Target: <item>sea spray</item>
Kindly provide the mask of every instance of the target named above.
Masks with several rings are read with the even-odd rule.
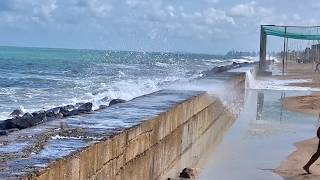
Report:
[[[164,88],[170,85],[181,84],[198,79],[205,79],[203,72],[218,66],[223,66],[232,64],[237,60],[227,59],[212,55],[203,55],[180,53],[151,53],[112,51],[78,50],[41,49],[35,48],[30,49],[26,48],[17,48],[13,47],[2,50],[4,55],[0,57],[0,119],[6,119],[11,112],[23,105],[27,113],[43,109],[49,109],[54,107],[82,102],[92,102],[95,110],[102,104],[107,104],[112,99],[118,98],[128,100],[144,94],[150,93]],[[249,61],[238,60],[242,63],[248,63]]]
[[[245,85],[247,89],[250,89],[254,87],[255,85],[255,81],[256,71],[253,67],[252,69],[250,69],[246,71],[246,76]]]

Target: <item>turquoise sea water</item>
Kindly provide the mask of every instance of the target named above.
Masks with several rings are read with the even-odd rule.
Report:
[[[39,48],[7,47],[0,47],[0,119],[6,119],[13,110],[21,108],[25,111],[33,111],[50,108],[56,106],[76,103],[86,101],[93,102],[96,108],[100,104],[105,104],[113,98],[120,98],[128,100],[135,97],[158,90],[167,85],[191,80],[202,76],[202,72],[210,69],[214,67],[232,63],[232,60],[225,60],[213,55],[205,55],[174,53],[161,53],[114,51],[90,50],[53,49]]]

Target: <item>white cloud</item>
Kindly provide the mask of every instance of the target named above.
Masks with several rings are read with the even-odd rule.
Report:
[[[226,37],[220,35],[222,31],[217,31],[218,27],[216,26],[227,25],[233,25],[234,23],[233,18],[228,16],[225,11],[217,9],[213,7],[207,7],[203,9],[194,9],[196,10],[184,9],[183,7],[174,5],[169,2],[165,3],[165,1],[137,0],[127,0],[126,3],[130,9],[130,13],[133,17],[129,18],[133,21],[140,21],[143,25],[144,29],[147,33],[151,39],[162,39],[165,37],[194,38],[198,38],[203,39],[204,37],[211,38],[215,38]]]
[[[108,0],[88,0],[90,1],[86,1],[85,6],[84,6],[93,16],[100,17],[105,17],[109,15],[112,9],[112,6]]]
[[[236,17],[251,17],[255,15],[256,13],[256,4],[258,4],[254,1],[251,2],[243,4],[239,4],[235,6],[233,6],[230,10],[230,12],[229,12],[231,16]]]
[[[209,25],[213,25],[221,23],[229,23],[234,24],[234,21],[232,17],[227,16],[225,12],[221,10],[217,10],[214,8],[208,8],[202,15],[205,20],[205,22]]]

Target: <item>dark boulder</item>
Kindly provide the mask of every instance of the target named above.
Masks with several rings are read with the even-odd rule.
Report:
[[[80,115],[82,112],[78,110],[71,110],[73,111],[69,111],[66,115],[63,116],[66,117],[71,116]]]
[[[9,119],[7,120],[0,121],[0,130],[5,130],[9,128],[7,128],[8,126],[8,122],[7,124],[8,120],[11,120]]]
[[[39,110],[41,111],[37,111],[30,114],[33,116],[39,116],[40,115],[45,116],[46,112],[45,110]],[[27,115],[31,113],[25,113],[24,116],[29,116]],[[22,115],[22,117],[23,117],[23,116]]]
[[[62,112],[60,113],[62,113],[64,117],[79,115],[84,113],[88,113],[92,111],[92,108],[93,104],[89,102],[88,103],[84,103],[81,105],[76,109],[74,109],[70,111],[65,110]]]
[[[100,105],[99,108],[100,110],[105,109],[109,106],[105,105]]]
[[[86,102],[88,103],[85,103],[79,106],[79,107],[80,108],[76,109],[84,112],[88,112],[92,111],[93,104],[90,102]]]
[[[72,105],[68,105],[66,106],[60,107],[60,111],[59,114],[60,112],[63,116],[64,117],[70,116],[69,115],[70,111],[72,111],[75,107]]]
[[[100,101],[104,102],[108,102],[110,99],[110,97],[105,97],[100,100]]]
[[[33,118],[34,117],[33,114],[38,115],[39,114],[43,112],[38,111],[40,112],[35,112],[32,114],[28,113],[26,113],[20,118],[25,119]],[[19,118],[18,117],[18,119],[19,119]]]
[[[70,111],[76,108],[75,107],[74,105],[67,105],[63,107],[65,108],[65,109],[69,111]]]
[[[74,107],[77,108],[78,108],[86,103],[76,103]]]
[[[30,113],[26,113],[20,118],[16,118],[11,121],[15,126],[14,128],[22,129],[34,126],[47,121],[46,115],[45,111],[39,111],[31,114]]]
[[[10,117],[14,117],[13,118],[17,117],[21,117],[23,115],[23,111],[21,109],[17,109],[13,111],[10,115]]]
[[[50,109],[46,111],[46,117],[50,118],[54,118],[52,119],[57,118],[61,118],[64,116],[62,115],[64,114],[60,113],[61,107],[55,107],[57,108]]]
[[[125,103],[126,101],[122,99],[112,99],[109,104],[109,106],[110,106],[121,103]]]
[[[12,132],[20,130],[16,128],[12,129],[4,130],[0,130],[0,136],[7,135]]]

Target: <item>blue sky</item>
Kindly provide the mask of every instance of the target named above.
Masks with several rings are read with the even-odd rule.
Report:
[[[0,0],[0,45],[25,46],[54,47],[127,50],[150,51],[176,51],[217,54],[226,52],[231,49],[257,51],[259,43],[259,24],[297,25],[320,25],[320,0],[262,0],[258,1],[220,0]],[[275,44],[274,48],[281,47],[281,43]]]

